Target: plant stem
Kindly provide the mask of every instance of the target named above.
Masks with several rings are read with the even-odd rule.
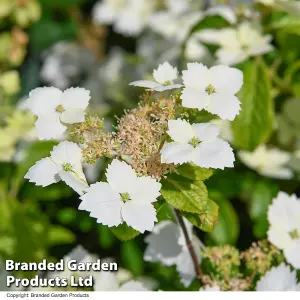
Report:
[[[186,244],[191,256],[194,266],[197,276],[197,277],[201,284],[201,276],[202,274],[200,266],[198,262],[198,257],[197,259],[196,253],[190,238],[186,227],[182,216],[180,212],[179,211],[175,209],[176,217],[177,215],[178,222],[183,232],[185,238]]]

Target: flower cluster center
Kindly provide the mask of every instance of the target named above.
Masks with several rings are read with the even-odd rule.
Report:
[[[129,193],[121,193],[121,195],[120,193],[121,197],[124,202],[130,200],[130,196]]]
[[[189,144],[195,147],[200,143],[200,141],[197,137],[193,137],[189,142]]]
[[[210,84],[206,87],[205,91],[210,95],[217,92],[216,91],[216,90],[214,86]]]
[[[61,113],[65,111],[64,107],[62,105],[58,105],[56,108],[56,111]]]
[[[72,165],[69,163],[64,163],[62,166],[64,171],[68,171],[66,172],[71,171],[72,171]]]
[[[293,230],[291,233],[290,231],[290,236],[292,239],[296,239],[300,238],[300,235],[297,229]]]

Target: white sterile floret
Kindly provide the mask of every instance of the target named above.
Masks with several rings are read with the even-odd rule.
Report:
[[[72,88],[68,89],[63,92],[56,88],[52,87],[45,87],[41,88],[36,88],[30,92],[27,104],[29,110],[38,117],[38,118],[35,124],[38,138],[42,140],[46,139],[58,138],[65,132],[67,128],[63,123],[70,124],[82,122],[85,120],[85,109],[87,108],[90,98],[90,92],[82,88]]]
[[[129,85],[131,85],[139,87],[147,88],[147,90],[156,91],[163,91],[181,87],[183,85],[179,84],[173,84],[173,81],[177,79],[178,75],[178,72],[176,67],[172,67],[168,62],[164,62],[164,63],[159,65],[158,68],[153,71],[153,77],[155,81],[151,81],[143,80],[131,82]]]
[[[165,143],[161,151],[161,163],[169,163],[182,164],[188,162],[192,162],[201,167],[206,168],[212,168],[223,169],[226,167],[233,167],[233,163],[235,159],[232,149],[228,143],[218,137],[220,132],[218,126],[210,123],[190,124],[185,120],[178,119],[176,120],[168,120],[168,135],[172,138],[173,142]]]
[[[278,248],[282,250],[287,261],[289,263],[296,269],[300,269],[300,257],[299,253],[300,249],[300,199],[294,195],[290,196],[283,192],[279,192],[278,196],[274,199],[272,203],[268,209],[268,220],[270,224],[268,232],[268,240]]]
[[[128,1],[129,0],[105,0],[97,2],[93,8],[92,13],[93,21],[98,24],[111,24],[115,21],[117,20],[118,16],[122,10],[126,5]]]
[[[67,141],[65,141],[54,147],[52,151],[50,156],[42,159],[35,163],[35,165],[31,167],[27,173],[24,178],[29,179],[29,181],[34,183],[39,186],[47,186],[62,180],[79,194],[82,195],[84,191],[88,186],[85,176],[82,169],[82,151],[77,144]]]
[[[186,287],[190,285],[193,280],[196,276],[194,265],[191,256],[187,247],[183,233],[180,227],[172,221],[163,221],[155,225],[153,231],[145,238],[145,242],[148,244],[144,254],[144,258],[146,261],[159,262],[166,266],[176,265],[175,266],[180,275],[181,281]],[[199,262],[200,264],[200,243],[196,236],[192,232],[192,225],[188,221],[184,220],[186,226],[190,237],[192,237],[192,242]]]
[[[271,44],[272,37],[268,35],[263,36],[259,30],[253,25],[248,22],[243,22],[236,29],[230,28],[226,28],[219,30],[211,29],[203,30],[199,33],[199,37],[202,41],[207,43],[219,45],[220,49],[217,50],[216,54],[219,63],[229,65],[233,65],[241,62],[245,60],[249,57],[254,56],[265,54],[273,50],[273,46]]]
[[[225,66],[215,66],[209,69],[201,63],[187,63],[187,70],[183,71],[183,77],[184,88],[181,97],[183,107],[195,108],[201,111],[204,109],[213,114],[217,115],[222,119],[233,120],[240,110],[240,102],[235,95],[241,88],[243,83],[243,73],[238,69]]]
[[[97,218],[97,222],[110,227],[117,226],[123,222],[142,233],[146,230],[152,231],[154,224],[157,220],[156,215],[156,211],[152,203],[156,201],[160,194],[161,184],[154,179],[146,176],[138,177],[133,168],[124,162],[114,159],[108,167],[106,172],[107,182],[98,182],[92,185],[87,189],[87,193],[80,198],[82,202],[79,208],[90,212],[91,217]]]
[[[286,166],[292,156],[288,153],[275,148],[269,150],[265,145],[261,145],[252,152],[244,151],[239,151],[238,156],[243,163],[250,168],[255,170],[261,175],[274,178],[283,179],[292,179],[293,175],[292,171]]]
[[[300,291],[300,283],[297,284],[297,276],[296,271],[291,271],[290,267],[283,263],[278,266],[279,267],[274,267],[270,270],[257,282],[256,291]]]

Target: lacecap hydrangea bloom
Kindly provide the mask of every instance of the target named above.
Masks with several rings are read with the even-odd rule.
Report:
[[[175,84],[172,82],[178,78],[178,72],[176,67],[172,67],[168,62],[164,62],[164,63],[159,65],[158,68],[153,71],[153,77],[155,81],[142,80],[138,81],[131,82],[129,85],[137,86],[138,87],[143,87],[151,91],[163,91],[181,87],[183,85],[179,84]]]
[[[168,120],[168,135],[172,138],[173,142],[165,143],[161,151],[161,161],[164,163],[169,163],[182,164],[188,162],[192,162],[201,167],[206,168],[212,168],[223,169],[226,167],[233,167],[234,157],[233,151],[228,142],[218,138],[220,131],[218,126],[210,123],[190,124],[186,120],[177,119],[177,120]]]
[[[91,217],[97,218],[97,222],[110,227],[117,226],[123,222],[142,233],[147,230],[152,231],[154,224],[157,220],[156,215],[156,211],[152,203],[155,202],[160,195],[161,184],[151,177],[143,176],[138,178],[133,168],[124,162],[114,159],[108,167],[106,171],[107,182],[98,182],[92,185],[87,189],[85,194],[80,198],[82,202],[79,209],[89,211]]]
[[[215,66],[210,69],[200,63],[187,63],[187,70],[184,69],[182,79],[183,79],[184,87],[181,97],[182,101],[182,106],[189,108],[195,108],[199,110],[206,110],[211,113],[217,115],[222,119],[233,120],[240,111],[240,102],[235,95],[241,88],[243,83],[243,73],[237,69],[224,66]]]
[[[288,263],[290,263],[295,269],[300,269],[300,257],[299,253],[300,245],[300,199],[293,195],[290,196],[284,192],[280,192],[269,207],[268,210],[268,220],[270,224],[268,232],[268,240],[279,249],[283,250],[283,253]]]
[[[75,191],[81,195],[85,192],[84,191],[88,186],[85,176],[82,169],[82,151],[77,144],[67,141],[65,141],[54,147],[52,151],[50,156],[42,159],[35,163],[35,165],[31,167],[27,173],[24,178],[34,183],[39,186],[43,186],[44,187],[60,181],[61,180],[63,181]]]
[[[256,291],[300,291],[300,283],[297,283],[297,276],[296,271],[291,271],[290,267],[283,263],[278,266],[279,267],[274,267],[265,274],[257,283],[256,287]]]
[[[144,254],[144,260],[152,262],[161,262],[163,265],[168,266],[175,265],[178,272],[179,272],[181,283],[186,287],[190,285],[192,281],[196,278],[196,274],[194,265],[188,249],[186,245],[183,233],[178,224],[171,221],[161,221],[160,223],[155,225],[152,232],[145,239],[147,246],[146,250]],[[184,221],[190,237],[192,237],[192,241],[195,251],[198,256],[199,263],[201,259],[200,255],[200,243],[196,236],[192,233],[192,226],[185,218]]]
[[[36,88],[30,92],[27,102],[27,106],[30,111],[38,117],[35,124],[37,135],[40,140],[47,140],[61,137],[67,128],[64,124],[71,124],[83,122],[85,119],[85,110],[88,105],[90,98],[90,92],[82,88],[72,88],[68,89],[63,92],[57,88],[51,87],[44,87],[42,88]]]
[[[293,177],[293,173],[291,169],[287,165],[291,158],[290,153],[275,148],[269,149],[266,145],[262,145],[258,147],[253,152],[243,151],[239,151],[238,154],[239,159],[248,167],[257,171],[261,175],[273,178],[284,179],[290,179]]]

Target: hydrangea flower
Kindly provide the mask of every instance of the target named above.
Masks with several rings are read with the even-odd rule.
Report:
[[[35,165],[31,167],[27,173],[24,178],[29,179],[29,181],[34,183],[39,186],[47,186],[62,180],[79,194],[82,195],[84,191],[88,186],[85,176],[83,172],[81,163],[82,159],[82,150],[78,146],[78,145],[72,142],[65,141],[58,144],[60,145],[54,147],[52,151],[50,156],[42,159],[35,163]]]
[[[164,63],[159,65],[158,68],[153,71],[153,76],[155,81],[151,81],[143,80],[131,82],[129,85],[133,85],[134,86],[147,88],[148,90],[155,91],[163,91],[181,87],[181,84],[173,84],[173,82],[178,76],[178,72],[176,67],[172,67],[168,62],[164,62]]]
[[[278,248],[282,250],[287,261],[289,263],[296,269],[300,269],[300,258],[299,254],[300,246],[300,199],[294,195],[290,196],[284,192],[280,192],[269,207],[268,210],[268,220],[270,224],[268,232],[268,240]]]
[[[220,132],[218,126],[210,123],[190,124],[185,120],[178,119],[176,120],[168,120],[168,135],[172,138],[173,142],[169,143],[165,143],[161,151],[161,163],[169,163],[182,164],[188,162],[192,162],[201,167],[206,168],[211,168],[224,169],[224,167],[233,167],[234,157],[233,151],[229,144],[218,137]]]
[[[153,13],[156,9],[156,1],[127,0],[106,0],[97,3],[94,7],[92,12],[93,16],[93,21],[98,24],[113,24],[115,31],[122,34],[129,36],[136,36],[141,33],[146,26],[149,18]]]
[[[183,71],[183,77],[184,88],[181,97],[183,107],[195,108],[201,111],[204,109],[213,114],[217,115],[222,119],[233,120],[240,110],[240,102],[235,95],[240,89],[243,83],[243,73],[237,69],[224,66],[215,66],[209,69],[201,63],[187,63],[187,70]]]
[[[249,57],[254,56],[265,54],[273,50],[273,46],[271,45],[271,41],[272,37],[269,35],[263,36],[258,29],[248,22],[244,22],[239,25],[237,29],[229,28],[225,28],[220,30],[210,29],[204,30],[200,32],[201,40],[206,43],[219,45],[220,49],[217,50],[216,55],[220,64],[230,65],[234,65],[241,62],[245,60]]]
[[[296,271],[291,271],[289,266],[288,266],[283,263],[278,266],[279,267],[274,267],[270,270],[257,282],[256,291],[300,291],[300,283],[297,284],[297,276]]]
[[[90,97],[89,92],[83,88],[72,88],[68,89],[63,92],[56,88],[52,87],[45,87],[43,88],[36,88],[30,92],[27,102],[27,106],[30,111],[38,117],[38,118],[35,124],[38,137],[40,140],[47,139],[58,138],[65,132],[67,128],[63,123],[70,124],[82,122],[85,120],[85,110],[88,105]]]
[[[87,193],[80,198],[82,202],[79,208],[91,212],[90,216],[96,218],[98,223],[110,226],[117,226],[125,221],[130,226],[142,233],[147,230],[149,231],[153,230],[154,222],[157,221],[155,208],[153,207],[152,202],[155,202],[160,194],[161,184],[148,176],[138,177],[132,167],[124,162],[114,159],[108,167],[106,172],[107,182],[98,182],[90,186],[86,191]]]
[[[286,166],[292,156],[288,153],[275,148],[269,150],[266,145],[262,145],[258,147],[253,152],[243,151],[238,151],[238,156],[243,163],[250,168],[255,170],[261,175],[274,178],[283,179],[292,179],[293,175],[292,171]]]
[[[186,287],[190,285],[192,281],[196,278],[196,274],[193,262],[185,241],[183,233],[180,227],[172,221],[163,221],[153,227],[154,228],[150,235],[145,238],[145,242],[148,244],[144,255],[144,260],[154,262],[159,262],[166,266],[176,265],[176,268],[180,275],[181,281]],[[184,219],[189,235],[192,239],[193,244],[200,263],[200,243],[196,236],[192,232],[192,225]]]

